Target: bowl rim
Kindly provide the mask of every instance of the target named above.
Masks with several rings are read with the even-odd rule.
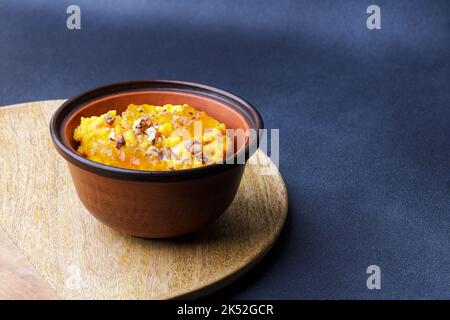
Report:
[[[50,133],[56,150],[70,163],[78,167],[99,175],[115,179],[126,180],[161,182],[167,182],[183,180],[190,180],[224,172],[242,164],[237,164],[236,159],[244,154],[245,162],[259,146],[260,134],[260,129],[264,129],[263,120],[256,108],[239,96],[221,89],[200,83],[174,80],[152,80],[137,80],[118,82],[90,89],[67,100],[53,113],[50,122]],[[126,92],[144,92],[147,91],[166,91],[183,92],[201,96],[221,102],[241,113],[245,117],[251,128],[257,130],[256,141],[247,141],[245,147],[231,156],[234,162],[230,164],[225,162],[207,165],[202,167],[170,171],[155,171],[128,169],[107,165],[84,158],[72,149],[64,138],[63,128],[71,114],[86,104],[105,97]],[[255,150],[249,150],[250,142],[257,144]]]

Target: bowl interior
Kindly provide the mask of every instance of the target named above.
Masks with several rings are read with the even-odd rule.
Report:
[[[150,91],[145,91],[123,92],[102,97],[88,102],[72,110],[62,125],[62,132],[67,144],[76,152],[79,143],[73,140],[73,133],[75,128],[79,125],[81,117],[98,116],[105,113],[110,110],[117,110],[118,114],[124,111],[129,104],[150,104],[154,105],[175,104],[188,104],[199,110],[204,111],[209,115],[226,124],[227,128],[232,129],[242,129],[246,131],[252,127],[245,115],[240,112],[226,103],[208,96],[186,92],[181,92],[160,90]],[[242,149],[248,142],[246,138],[245,144],[238,149]]]

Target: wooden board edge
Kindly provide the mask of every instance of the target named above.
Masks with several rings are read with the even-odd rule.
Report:
[[[277,167],[277,179],[281,182],[283,198],[285,205],[283,209],[282,221],[280,221],[278,230],[274,234],[272,238],[267,241],[267,245],[263,248],[256,255],[251,258],[239,269],[232,270],[226,274],[221,275],[221,277],[214,280],[207,284],[186,293],[175,293],[165,297],[160,297],[163,299],[194,299],[206,296],[223,288],[241,277],[261,261],[271,249],[278,239],[282,231],[286,221],[288,212],[288,195],[286,185],[280,172]],[[33,266],[23,254],[9,238],[7,234],[2,230],[0,225],[0,245],[2,244],[2,233],[6,236],[18,255],[22,257],[32,270],[37,278],[44,283],[42,289],[47,292],[45,288],[49,289],[48,296],[33,298],[32,294],[30,298],[26,297],[22,299],[60,299],[39,272],[35,270]],[[16,108],[22,108],[31,104],[55,103],[62,103],[66,100],[63,99],[59,100],[47,100],[28,102],[2,107],[0,107],[0,112]],[[0,277],[2,269],[1,268],[2,256],[0,251]],[[270,161],[271,165],[274,166],[273,162]],[[0,300],[2,297],[0,292],[0,294]]]
[[[282,193],[285,199],[285,206],[283,214],[283,219],[279,225],[279,228],[274,235],[274,236],[262,250],[241,268],[237,270],[234,270],[228,273],[211,283],[195,289],[187,293],[181,293],[166,297],[167,300],[179,300],[188,299],[190,300],[205,297],[222,289],[242,277],[263,259],[276,243],[285,225],[287,218],[289,205],[287,188],[284,180],[280,172],[277,167],[277,177],[280,181],[283,187]],[[257,152],[263,152],[266,157],[268,156],[261,150],[259,148]],[[271,165],[275,166],[273,162],[270,160]]]
[[[24,255],[17,247],[0,226],[0,281],[2,288],[0,291],[0,300],[56,300],[60,298],[41,275],[33,266]]]

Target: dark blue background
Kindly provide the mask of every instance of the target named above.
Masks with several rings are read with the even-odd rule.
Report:
[[[281,171],[285,178],[290,198],[289,220],[279,242],[263,262],[241,280],[215,295],[215,297],[258,298],[450,298],[450,61],[450,1],[92,1],[0,1],[0,105],[34,100],[66,98],[92,87],[123,80],[153,78],[177,79],[207,83],[241,95],[259,108],[268,128],[281,128]],[[69,4],[79,4],[82,12],[82,31],[69,31],[66,27],[66,9]],[[382,30],[371,31],[366,28],[366,7],[378,3],[382,12]],[[372,264],[380,265],[382,272],[382,290],[366,289],[366,267]]]

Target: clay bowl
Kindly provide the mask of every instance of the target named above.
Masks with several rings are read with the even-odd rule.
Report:
[[[199,168],[166,172],[131,170],[105,165],[91,161],[77,154],[76,149],[78,145],[72,138],[74,129],[80,122],[80,117],[86,117],[102,114],[112,109],[122,112],[130,103],[139,104],[147,103],[157,105],[186,103],[209,114],[233,129],[263,129],[263,123],[259,114],[249,103],[230,93],[205,85],[175,81],[148,80],[118,83],[94,89],[68,100],[58,108],[51,119],[50,131],[56,149],[67,161],[72,179],[81,202],[96,218],[113,229],[130,235],[147,238],[159,238],[174,237],[193,232],[205,227],[216,219],[229,207],[237,192],[243,173],[245,164],[233,163],[214,164]],[[243,156],[247,160],[254,148],[249,148],[250,139],[246,139],[244,146],[234,152],[233,159]]]

